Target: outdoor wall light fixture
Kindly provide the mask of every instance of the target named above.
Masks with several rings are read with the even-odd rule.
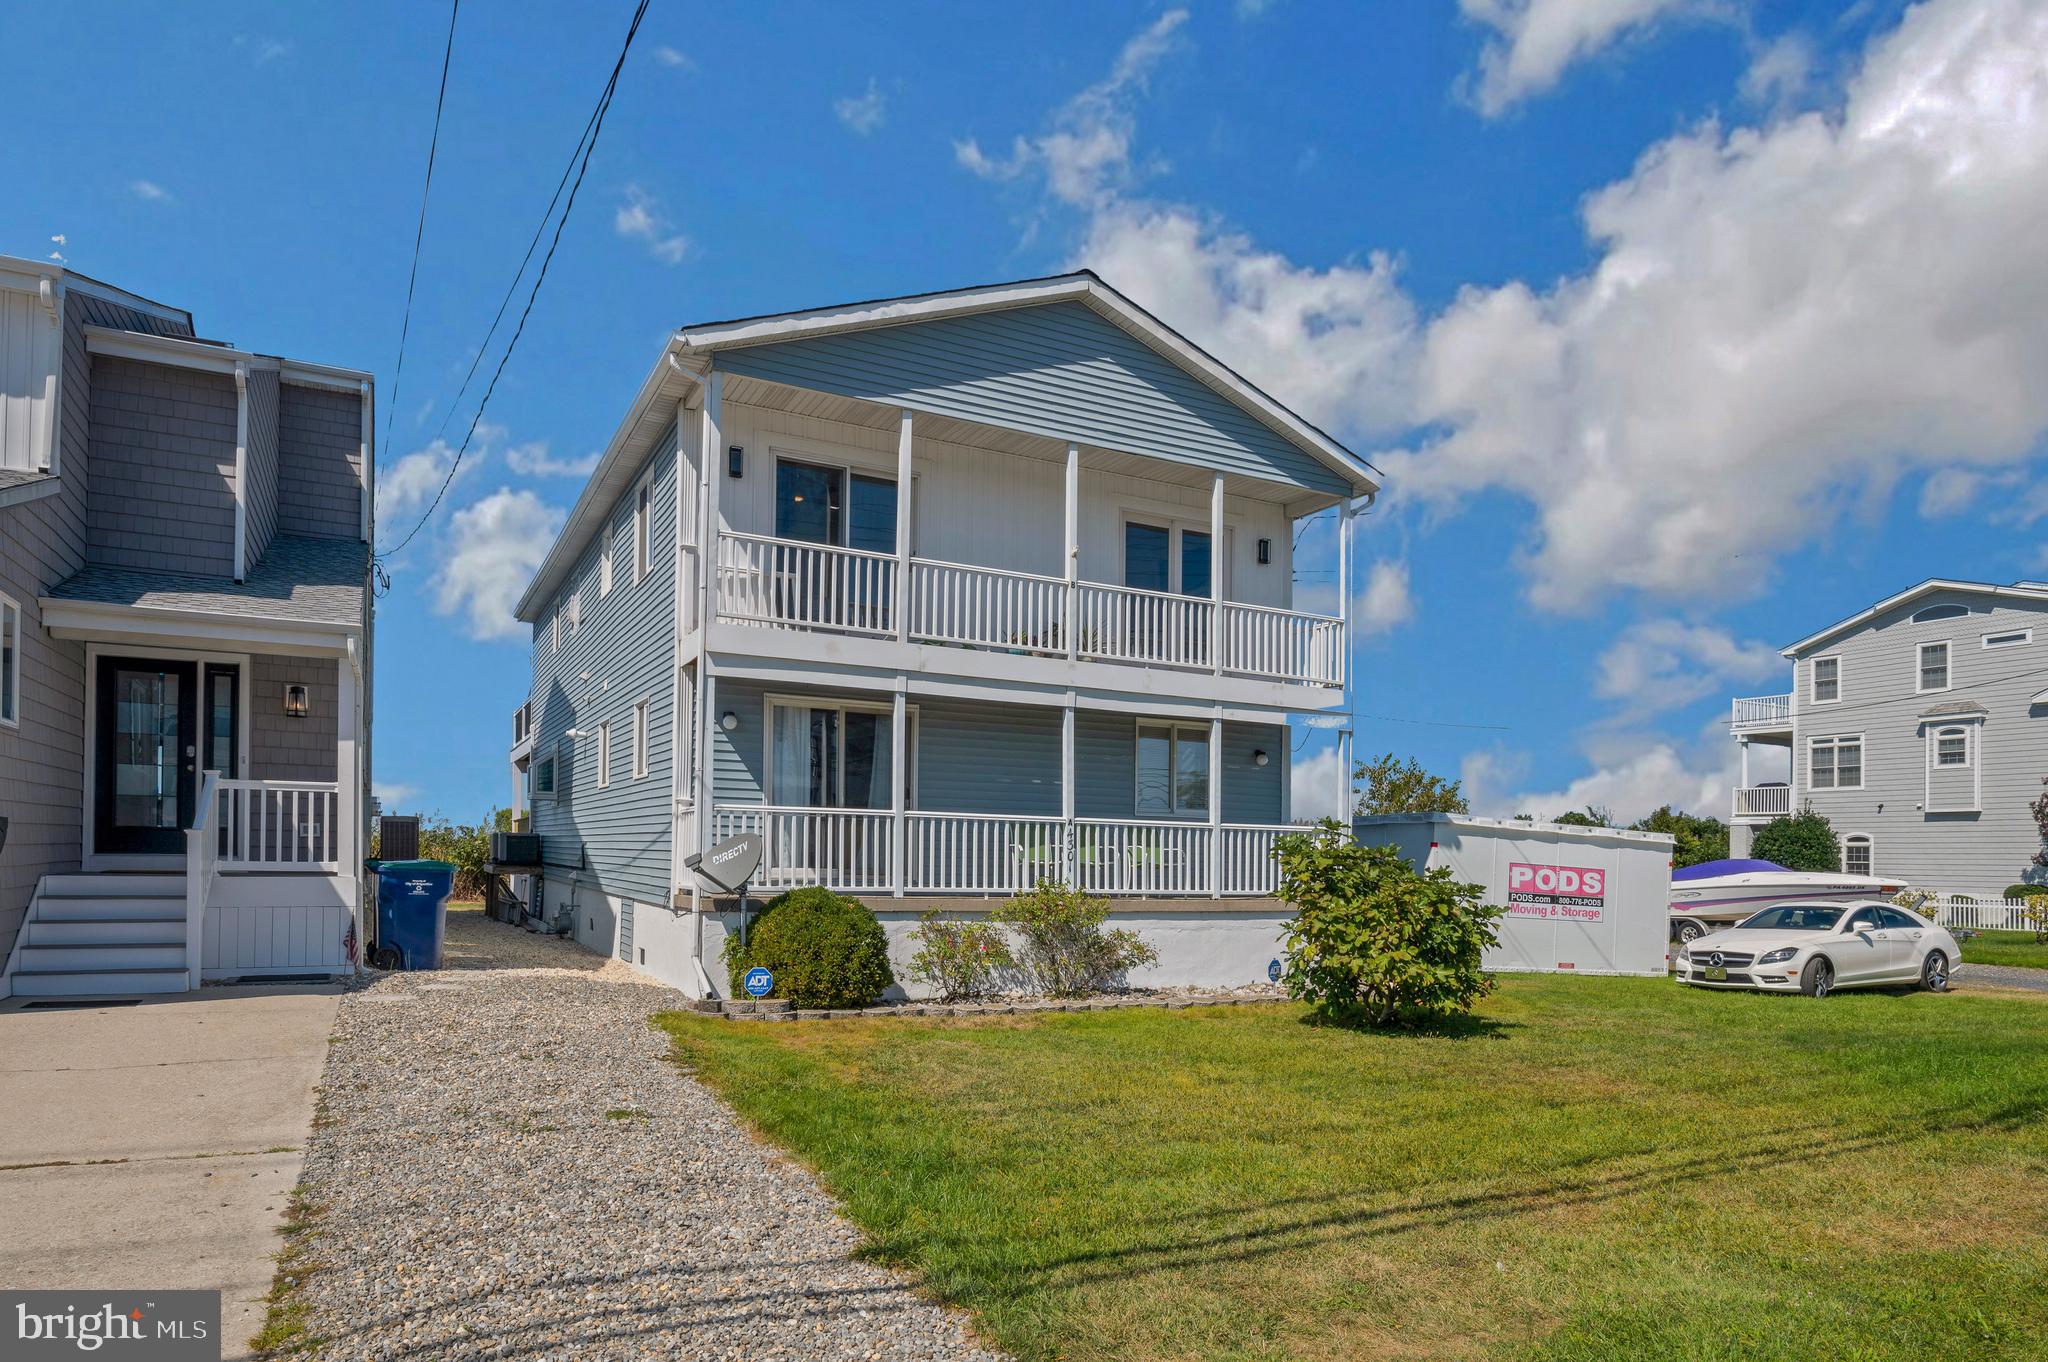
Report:
[[[727,710],[721,715],[720,725],[723,730],[729,732],[735,731],[739,726],[739,718],[735,712]]]
[[[1260,538],[1257,542],[1257,563],[1262,566],[1271,564],[1272,542],[1271,538]]]
[[[284,701],[284,713],[288,718],[303,719],[309,716],[309,692],[306,684],[292,683],[285,686]]]
[[[1270,759],[1268,753],[1263,750],[1255,750],[1252,755],[1252,760],[1254,765],[1262,768],[1268,765]]]
[[[742,446],[735,445],[728,448],[728,472],[730,477],[736,479],[742,478],[744,473],[744,450]]]

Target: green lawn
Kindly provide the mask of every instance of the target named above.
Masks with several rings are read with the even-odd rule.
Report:
[[[1620,1358],[2039,1358],[2048,1281],[2048,1001],[2006,994],[1847,993],[1826,1000],[1692,992],[1658,979],[1507,979],[1475,1025],[1450,1036],[1361,1034],[1307,1026],[1294,1006],[775,1025],[664,1015],[679,1056],[768,1136],[817,1169],[884,1260],[909,1266],[935,1294],[974,1310],[987,1337],[1032,1359]]]
[[[1987,931],[1959,943],[1964,962],[2048,969],[2048,945],[2037,941],[2031,931]]]

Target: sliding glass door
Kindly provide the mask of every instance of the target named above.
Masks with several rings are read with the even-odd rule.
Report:
[[[895,554],[897,547],[897,501],[895,481],[836,467],[778,458],[776,465],[775,538],[881,554]],[[821,555],[777,547],[774,569],[782,615],[820,624],[837,624],[878,632],[893,631],[891,573],[871,560],[847,561],[849,555]]]

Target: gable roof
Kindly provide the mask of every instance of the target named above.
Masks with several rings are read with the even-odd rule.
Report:
[[[680,382],[697,385],[723,354],[921,323],[930,323],[1063,303],[1085,307],[1298,452],[1352,496],[1377,492],[1383,474],[1366,461],[1087,270],[1073,273],[689,325],[674,332],[515,609],[516,617],[530,622],[596,535],[607,511],[635,475],[670,413],[649,410],[657,402],[673,405]],[[1103,448],[1122,449],[1120,442],[1103,440]]]
[[[1879,615],[1930,595],[1946,592],[2048,603],[2048,584],[2030,581],[2004,585],[1938,578],[1929,579],[1883,600],[1868,608],[1781,649],[1781,655],[1791,658],[1857,629]]]

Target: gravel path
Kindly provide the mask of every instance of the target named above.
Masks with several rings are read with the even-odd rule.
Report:
[[[667,1061],[667,1045],[645,1019],[681,999],[614,962],[462,912],[451,914],[449,970],[388,976],[344,998],[323,1083],[324,1113],[310,1143],[302,1190],[322,1211],[309,1256],[321,1266],[305,1282],[306,1330],[323,1358],[988,1359],[958,1315],[921,1300],[892,1272],[850,1259],[860,1240],[812,1176],[745,1135],[729,1108]]]
[[[1954,968],[1953,979],[1960,988],[1975,984],[2017,988],[2035,991],[2048,991],[2048,970],[2041,969],[1965,962]]]

